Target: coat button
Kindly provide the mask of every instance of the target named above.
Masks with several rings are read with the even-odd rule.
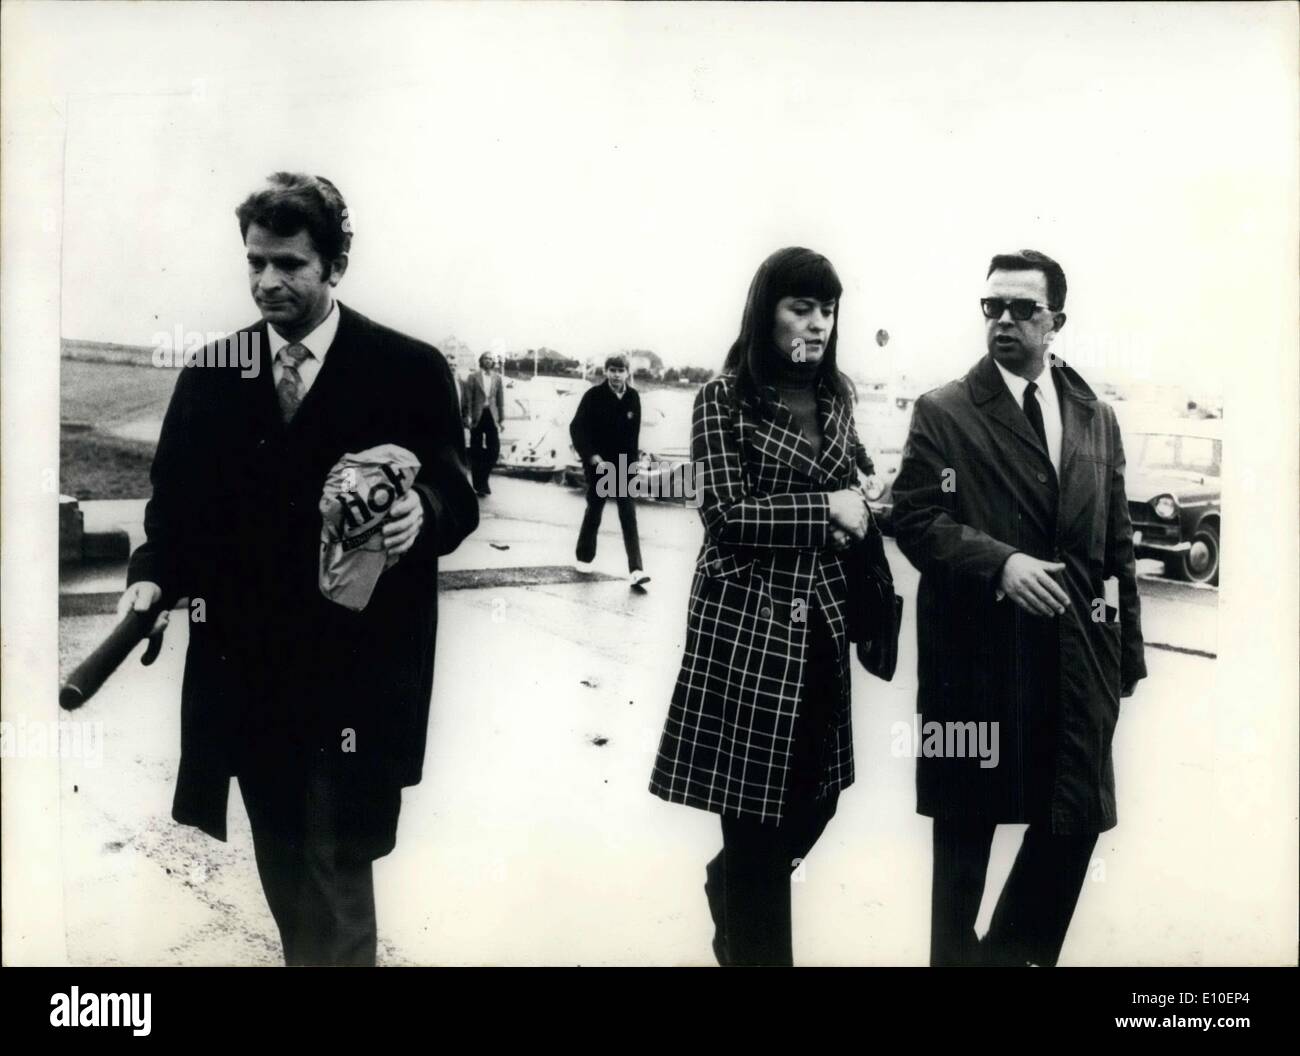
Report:
[[[1040,471],[1036,474],[1039,482],[1042,483],[1046,483],[1048,479],[1047,475]]]
[[[770,618],[772,614],[772,610],[769,606],[765,606],[760,609],[760,616],[764,618]]]

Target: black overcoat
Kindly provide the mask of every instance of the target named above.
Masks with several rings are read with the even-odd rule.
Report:
[[[920,755],[917,761],[918,811],[929,816],[972,816],[995,822],[1042,822],[1061,833],[1105,831],[1117,821],[1111,745],[1120,707],[1121,686],[1146,676],[1131,528],[1124,486],[1124,453],[1115,416],[1074,370],[1061,364],[1049,372],[1060,396],[1063,433],[1059,481],[1046,451],[988,355],[964,377],[918,398],[893,495],[897,545],[921,573],[917,607],[919,710],[923,723],[998,723],[998,765],[983,767],[976,751],[959,757],[961,739],[945,740],[945,755]],[[997,594],[1002,566],[1014,551],[1066,565],[1059,579],[1072,602],[1064,615],[1051,619],[1032,616]],[[1105,580],[1117,580],[1118,606],[1107,607]]]
[[[339,327],[314,383],[288,427],[280,420],[264,322],[226,339],[254,343],[259,369],[251,378],[237,366],[194,365],[181,370],[165,419],[151,472],[152,494],[145,513],[146,542],[131,556],[127,582],[156,581],[168,597],[190,597],[190,633],[182,691],[181,756],[173,817],[224,840],[230,777],[252,771],[281,792],[286,806],[300,801],[308,759],[326,752],[338,775],[338,832],[346,849],[369,858],[387,853],[394,844],[401,788],[421,778],[434,668],[438,557],[452,551],[478,524],[477,502],[465,475],[463,435],[449,367],[437,349],[384,327],[341,304]],[[341,455],[388,442],[412,451],[422,463],[415,484],[426,518],[413,548],[381,576],[367,608],[356,613],[324,598],[318,589],[319,501],[327,473]],[[222,341],[205,351],[203,363],[233,358],[216,356]]]

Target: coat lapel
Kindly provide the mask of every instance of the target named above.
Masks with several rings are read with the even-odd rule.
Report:
[[[822,481],[838,479],[842,473],[842,464],[847,456],[852,458],[852,452],[848,451],[848,421],[851,411],[844,400],[836,400],[833,388],[823,380],[818,389],[818,414],[822,432],[822,445],[818,460],[818,466]]]
[[[1076,372],[1063,365],[1052,370],[1060,398],[1062,422],[1061,479],[1066,479],[1068,469],[1084,437],[1089,433],[1096,406],[1096,395]]]
[[[250,389],[249,403],[253,420],[266,419],[275,433],[283,433],[285,426],[280,412],[273,369],[273,360],[270,348],[268,324],[263,320],[250,329],[257,342],[259,365],[258,375]]]
[[[989,353],[968,373],[968,384],[974,402],[989,416],[1039,454],[1044,462],[1050,467],[1051,461],[1048,452],[1031,427],[1022,408],[1017,403],[999,373]]]
[[[771,419],[758,425],[755,434],[755,446],[763,455],[790,467],[809,479],[821,482],[837,479],[841,475],[843,461],[849,455],[847,417],[850,412],[843,401],[836,398],[834,389],[822,380],[817,389],[818,419],[822,434],[821,448],[815,459],[811,444],[774,387],[768,386],[765,390],[772,404],[773,412]]]
[[[758,422],[754,437],[754,445],[761,456],[787,465],[806,477],[817,479],[817,463],[813,460],[812,447],[774,387],[768,386],[764,388],[774,410],[770,419]]]

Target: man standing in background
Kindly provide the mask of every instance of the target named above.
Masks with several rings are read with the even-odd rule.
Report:
[[[499,434],[504,414],[504,387],[502,379],[496,374],[493,355],[484,352],[479,359],[480,369],[470,374],[462,388],[461,405],[465,428],[470,430],[470,458],[473,487],[479,498],[491,494],[489,479],[491,471],[498,458],[500,449]]]
[[[460,413],[463,422],[463,386],[459,374],[459,363],[457,354],[453,352],[445,355],[450,371],[455,405]]]

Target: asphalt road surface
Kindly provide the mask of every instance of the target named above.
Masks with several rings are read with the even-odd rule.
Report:
[[[717,817],[652,798],[646,787],[683,640],[685,599],[702,529],[693,510],[643,504],[639,516],[651,584],[645,593],[629,590],[614,509],[601,532],[597,576],[582,578],[568,568],[583,506],[580,494],[554,485],[496,478],[479,531],[444,563],[437,669],[424,782],[405,792],[397,850],[376,865],[381,964],[710,964],[711,927],[702,894],[704,864],[720,846]],[[1294,959],[1294,928],[1272,933],[1264,925],[1296,900],[1284,887],[1290,863],[1263,861],[1256,839],[1268,786],[1259,780],[1276,747],[1217,680],[1215,592],[1143,581],[1150,677],[1124,705],[1115,746],[1120,825],[1100,839],[1062,965],[1282,964]],[[161,657],[150,669],[131,660],[76,718],[99,728],[98,750],[60,760],[64,901],[69,959],[80,964],[276,964],[280,949],[253,865],[247,821],[237,792],[231,798],[228,844],[171,822],[169,810],[178,753],[178,695],[187,628],[175,617]],[[910,726],[914,709],[915,628],[906,624],[896,682],[883,684],[854,665],[854,718],[858,777],[794,889],[795,957],[800,964],[922,965],[928,950],[929,821],[914,814],[914,762],[898,749],[897,724]],[[111,624],[92,604],[61,619],[61,659],[67,669]],[[996,838],[988,888],[994,893],[1008,871],[1022,828],[1004,825]],[[891,546],[891,558],[911,615],[916,575]]]

